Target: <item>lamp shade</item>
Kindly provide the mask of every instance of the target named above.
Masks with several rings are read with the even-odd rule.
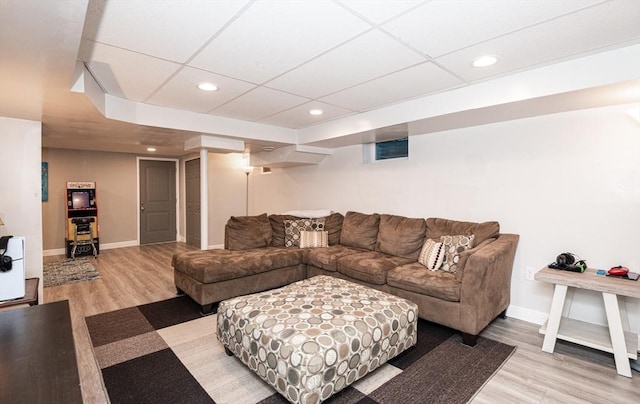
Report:
[[[1,218],[0,219],[0,226],[3,226],[4,224]]]

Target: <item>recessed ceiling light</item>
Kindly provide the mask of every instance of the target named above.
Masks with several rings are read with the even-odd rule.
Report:
[[[312,109],[311,111],[310,109],[308,113],[311,115],[318,116],[323,114],[323,111],[319,109]]]
[[[156,148],[154,147],[148,147],[146,150],[149,152],[155,152],[156,150]]]
[[[207,91],[216,91],[220,88],[218,86],[212,83],[208,82],[204,82],[197,85],[200,90]]]
[[[472,65],[472,66],[477,67],[487,67],[495,64],[498,62],[498,58],[496,56],[490,55],[486,55],[477,58],[473,60]]]
[[[274,146],[264,146],[263,145],[262,150],[266,152],[270,152],[276,149],[275,148]]]

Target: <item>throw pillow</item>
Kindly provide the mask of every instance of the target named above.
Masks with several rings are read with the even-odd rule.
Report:
[[[325,219],[323,218],[316,218],[314,219],[308,218],[306,219],[284,220],[285,238],[285,247],[295,247],[299,246],[300,238],[300,232],[304,230],[307,231],[323,231]]]
[[[418,260],[418,262],[426,267],[430,270],[434,271],[440,269],[443,263],[445,253],[444,248],[444,244],[440,242],[437,242],[431,239],[427,239],[424,244],[420,253]]]
[[[300,233],[300,238],[299,242],[300,244],[300,248],[328,247],[328,231],[312,231],[302,230]]]
[[[442,270],[446,272],[455,273],[458,268],[460,258],[458,254],[473,247],[474,235],[455,235],[453,236],[448,235],[444,236],[441,236],[440,241],[444,244],[445,254]]]

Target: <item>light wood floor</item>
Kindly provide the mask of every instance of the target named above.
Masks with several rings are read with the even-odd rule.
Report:
[[[553,355],[541,351],[542,337],[538,332],[538,325],[508,318],[496,320],[483,332],[483,336],[517,346],[515,353],[474,399],[472,403],[640,403],[640,373],[634,371],[631,379],[617,375],[612,355],[569,343],[559,342]],[[183,243],[167,243],[102,251],[95,264],[103,279],[44,289],[44,302],[50,302],[68,299],[70,304],[73,328],[84,403],[108,403],[102,386],[100,374],[94,359],[84,320],[87,316],[174,297],[173,274],[170,264],[173,253],[194,249]],[[65,257],[44,257],[45,262],[60,260]]]

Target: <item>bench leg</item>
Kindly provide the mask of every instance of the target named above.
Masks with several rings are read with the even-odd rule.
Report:
[[[473,335],[466,333],[462,333],[462,337],[463,343],[464,344],[468,346],[473,347],[477,344],[477,341],[478,335]]]
[[[507,317],[506,312],[507,312],[506,308],[504,311],[499,314],[499,317],[502,319],[506,319]]]
[[[182,296],[186,293],[185,292],[176,286],[176,291],[177,291],[176,295],[178,296]]]
[[[233,356],[232,350],[231,352],[230,349],[225,346],[225,353],[229,356]]]

